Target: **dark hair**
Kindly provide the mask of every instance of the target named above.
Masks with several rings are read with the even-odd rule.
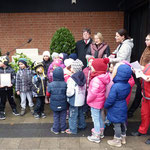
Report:
[[[146,36],[150,36],[150,32],[149,34]]]
[[[86,32],[90,34],[91,34],[91,30],[88,28],[84,28],[82,31],[83,33]]]
[[[130,39],[130,37],[128,35],[127,31],[124,29],[120,29],[116,32],[121,36],[124,36],[126,41],[126,39]]]

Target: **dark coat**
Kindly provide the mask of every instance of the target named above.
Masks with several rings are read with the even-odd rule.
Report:
[[[57,67],[53,72],[53,82],[49,83],[48,86],[48,91],[50,94],[50,108],[54,111],[59,111],[66,110],[67,108],[67,98],[66,93],[67,85],[65,81],[64,80],[64,76],[63,69],[61,67]]]
[[[47,76],[47,72],[49,67],[51,63],[50,59],[47,61],[43,60],[42,63],[44,67],[44,72]]]
[[[79,59],[83,62],[84,66],[84,69],[87,65],[87,61],[85,57],[86,57],[86,54],[89,47],[92,42],[92,40],[91,38],[88,44],[85,44],[84,40],[81,40],[76,43],[76,53],[78,57],[78,59]]]
[[[126,65],[120,65],[117,70],[117,73],[114,79],[113,80],[114,84],[112,86],[108,97],[105,102],[104,107],[105,108],[108,110],[107,113],[108,120],[109,120],[113,123],[124,123],[126,121],[127,117],[127,106],[126,99],[130,92],[131,87],[128,81],[131,77],[132,71],[130,66]]]

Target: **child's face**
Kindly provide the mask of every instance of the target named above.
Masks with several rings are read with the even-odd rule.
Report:
[[[50,60],[49,59],[49,56],[45,55],[44,55],[43,59],[46,61]]]
[[[57,65],[53,65],[53,69],[56,69],[58,66]]]
[[[19,68],[24,69],[26,68],[25,64],[24,64],[21,62],[19,62]]]
[[[95,70],[93,66],[91,66],[91,71],[94,72],[95,72]]]
[[[37,73],[42,74],[43,72],[43,67],[38,67],[36,70]]]
[[[3,67],[4,65],[1,61],[0,63],[0,67]]]
[[[91,67],[93,60],[94,59],[90,59],[89,62],[89,67]]]
[[[112,73],[114,68],[113,64],[110,64],[109,71],[111,73]]]

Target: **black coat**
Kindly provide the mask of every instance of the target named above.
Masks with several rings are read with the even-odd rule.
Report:
[[[83,62],[84,68],[87,67],[87,61],[85,57],[86,57],[86,54],[89,47],[92,42],[92,40],[91,38],[88,44],[85,44],[84,40],[81,40],[76,43],[76,51],[78,58],[79,59]]]

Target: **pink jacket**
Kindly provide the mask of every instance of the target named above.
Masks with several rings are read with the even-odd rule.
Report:
[[[87,104],[91,107],[98,109],[102,109],[104,106],[105,101],[106,97],[105,95],[106,89],[106,85],[109,84],[110,80],[110,77],[108,73],[104,74],[103,74],[95,77],[91,80],[88,91],[87,100]]]

